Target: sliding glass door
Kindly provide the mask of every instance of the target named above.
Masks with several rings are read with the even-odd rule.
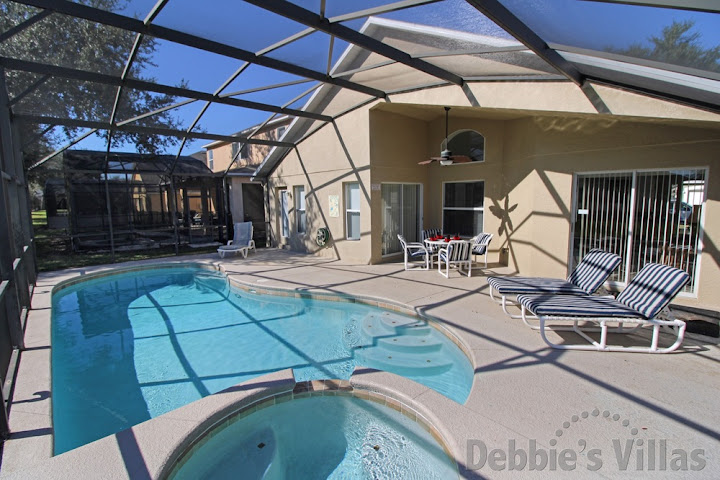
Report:
[[[382,184],[382,219],[383,223],[382,242],[382,254],[386,255],[401,252],[401,248],[397,236],[399,234],[403,235],[408,242],[419,241],[420,235],[420,211],[419,206],[421,202],[421,186],[416,184]]]
[[[705,198],[706,169],[636,171],[578,175],[575,195],[576,203],[573,237],[573,259],[576,264],[589,249],[598,248],[619,254],[624,261],[609,280],[621,283],[628,283],[646,263],[657,263],[675,266],[684,270],[690,274],[691,280],[684,290],[694,293],[702,244],[702,221]]]

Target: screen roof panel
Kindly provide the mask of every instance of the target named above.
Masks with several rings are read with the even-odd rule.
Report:
[[[175,86],[185,82],[190,89],[211,93],[221,86],[225,79],[229,77],[240,65],[241,61],[165,40],[160,40],[150,37],[143,37],[143,45],[153,44],[148,61],[142,64],[141,69],[136,61],[129,77],[143,79],[153,78],[156,83]]]
[[[247,3],[236,0],[215,0],[211,2],[192,0],[171,0],[152,23],[206,38],[246,50],[257,52],[285,38],[304,30],[304,26]]]
[[[148,15],[158,0],[100,0],[92,2],[92,5],[99,9],[128,16],[142,20]],[[88,4],[88,1],[72,0],[74,3],[83,4]]]
[[[712,72],[720,72],[720,14],[714,13],[626,4],[573,0],[538,0],[531,2],[520,0],[500,0],[504,5],[548,43],[619,54],[632,58],[647,60]]]
[[[358,105],[400,90],[420,89],[443,84],[463,86],[465,82],[565,78],[582,87],[589,80],[716,111],[720,110],[718,87],[720,80],[720,9],[682,8],[690,3],[672,0],[627,1],[617,0],[373,0],[355,3],[348,0],[210,0],[201,2],[194,0],[0,0],[0,11],[21,13],[0,18],[0,64],[4,69],[11,98],[25,94],[10,106],[14,113],[47,117],[55,114],[54,103],[30,100],[76,90],[100,97],[91,102],[81,98],[58,118],[82,119],[95,125],[112,120],[114,98],[120,84],[126,95],[148,92],[142,108],[151,110],[177,102],[167,114],[176,116],[173,126],[181,133],[204,111],[196,129],[220,136],[245,130],[277,114],[305,117],[295,123],[320,125]],[[143,38],[127,79],[121,77],[136,38]],[[120,123],[141,113],[122,103],[113,120]],[[211,99],[236,105],[213,104],[203,110]],[[647,6],[654,3],[670,5],[673,9]],[[137,125],[154,124],[150,116]],[[154,86],[134,79],[157,81]],[[182,150],[195,148],[196,139]],[[296,110],[277,111],[285,105]],[[176,97],[167,100],[159,91]],[[88,84],[84,90],[72,84]],[[295,140],[308,134],[305,128]]]
[[[296,65],[308,68],[316,71],[323,72],[327,70],[328,62],[328,58],[331,42],[331,36],[323,32],[316,31],[311,34],[303,37],[279,48],[267,54],[268,57],[278,59]]]

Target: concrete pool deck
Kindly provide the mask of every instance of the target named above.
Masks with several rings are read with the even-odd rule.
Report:
[[[12,438],[5,443],[0,478],[155,478],[178,445],[172,443],[245,398],[263,385],[283,390],[294,382],[286,371],[245,383],[231,392],[212,396],[114,435],[50,459],[52,444],[50,373],[50,297],[54,286],[75,276],[152,263],[196,263],[220,266],[233,281],[264,289],[288,289],[303,293],[363,296],[410,307],[441,322],[455,333],[471,353],[476,374],[471,394],[464,405],[455,404],[432,390],[401,377],[376,371],[353,376],[354,387],[386,393],[425,412],[459,462],[463,476],[482,478],[555,478],[559,475],[605,478],[677,477],[720,478],[720,374],[720,351],[716,340],[689,336],[677,352],[664,355],[553,350],[545,346],[538,332],[509,317],[489,297],[485,274],[512,274],[506,267],[491,267],[469,278],[452,271],[448,280],[435,271],[403,270],[402,264],[350,265],[333,260],[267,249],[243,258],[219,259],[216,254],[77,269],[40,275],[35,292],[10,415]],[[557,342],[573,334],[552,335]]]

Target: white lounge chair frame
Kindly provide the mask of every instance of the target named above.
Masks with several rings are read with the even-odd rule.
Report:
[[[609,299],[605,297],[562,295],[563,301],[554,305],[544,306],[547,302],[543,295],[522,295],[518,297],[523,319],[527,325],[526,317],[529,309],[526,303],[536,310],[541,337],[548,346],[557,349],[649,353],[668,353],[674,351],[682,344],[686,327],[686,323],[674,317],[667,306],[689,280],[689,275],[682,270],[669,266],[649,263],[645,265],[616,299]],[[652,327],[652,334],[649,347],[607,345],[607,332],[612,331],[618,333],[630,333],[641,327]],[[556,344],[548,339],[546,331],[548,321],[557,322],[572,322],[571,330],[590,344]],[[673,344],[665,348],[658,348],[659,332],[662,327],[677,336]],[[599,326],[600,337],[599,342],[587,335],[588,330],[586,323]],[[558,312],[575,308],[576,314],[560,315],[549,314],[547,310],[555,308]],[[605,315],[593,316],[593,311],[599,312],[604,310]],[[625,324],[635,324],[633,328],[625,329]],[[607,323],[619,325],[610,330]],[[607,315],[614,310],[616,315]],[[542,313],[540,309],[545,309],[547,314]],[[556,326],[552,330],[560,330]]]
[[[224,259],[226,254],[242,253],[243,258],[247,258],[248,251],[251,249],[256,252],[255,243],[253,239],[253,229],[252,222],[242,222],[234,224],[234,239],[229,240],[226,245],[220,247],[217,251],[220,257]],[[247,229],[249,227],[249,238],[238,238],[240,232]]]
[[[566,317],[541,316],[536,317],[539,321],[538,329],[544,342],[549,346],[555,349],[646,353],[668,353],[674,351],[682,344],[686,327],[686,323],[678,319],[662,320],[657,318],[650,320],[641,319],[609,317],[604,318]],[[607,345],[607,333],[632,333],[641,327],[652,326],[652,335],[649,347]],[[546,333],[546,328],[556,331],[572,331],[587,341],[590,345],[560,344],[554,343],[549,340]],[[658,348],[659,332],[661,326],[676,335],[676,339],[671,346],[664,348]],[[574,324],[570,327],[548,326],[547,321],[570,321]],[[600,331],[600,341],[596,340],[587,335],[587,331]],[[599,326],[591,330],[585,326],[580,326],[580,322],[592,322]],[[527,309],[521,305],[523,321],[529,326],[525,318]],[[636,325],[628,329],[623,327],[627,323]],[[611,329],[608,328],[608,323],[619,325]],[[671,315],[667,307],[664,314]]]

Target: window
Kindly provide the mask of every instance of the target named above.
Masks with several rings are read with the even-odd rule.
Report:
[[[410,242],[419,241],[420,220],[421,186],[416,184],[382,184],[381,188],[382,194],[383,220],[382,243],[382,255],[388,255],[402,251],[397,235],[401,234]]]
[[[448,182],[443,184],[443,234],[458,234],[462,236],[471,237],[483,231],[484,182],[479,180],[474,182]]]
[[[282,126],[276,129],[276,139],[280,139],[286,130],[287,128],[287,126]]]
[[[297,233],[306,233],[306,212],[305,201],[304,186],[294,186],[294,204],[296,224],[296,229]]]
[[[212,171],[214,167],[214,163],[213,154],[214,154],[213,150],[209,150],[207,153],[208,163],[208,168]]]
[[[441,145],[441,150],[449,149],[455,155],[465,155],[470,157],[473,162],[484,162],[485,142],[484,136],[473,130],[459,130],[449,135],[447,146],[445,140]]]
[[[589,249],[598,248],[620,255],[624,260],[609,280],[622,284],[628,284],[646,263],[658,263],[673,266],[686,271],[692,278],[683,291],[694,292],[696,283],[702,243],[701,234],[702,228],[701,221],[706,195],[706,169],[679,169],[677,170],[629,171],[592,174],[579,174],[576,179],[572,253],[574,266]]]
[[[359,183],[347,183],[345,186],[345,199],[346,221],[346,239],[351,240],[360,240],[360,190]]]
[[[285,189],[280,190],[281,224],[281,232],[283,237],[288,238],[289,236],[289,210],[288,191]]]
[[[231,160],[237,159],[244,159],[248,158],[248,143],[234,142],[232,146]],[[240,153],[238,157],[238,150],[240,150]]]

